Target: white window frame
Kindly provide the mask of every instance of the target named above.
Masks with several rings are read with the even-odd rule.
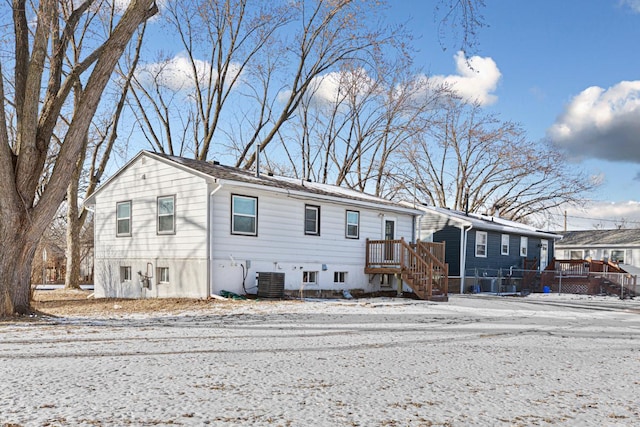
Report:
[[[240,195],[236,194],[231,194],[231,234],[238,235],[257,236],[258,230],[258,197]],[[253,201],[255,214],[249,214],[245,213],[235,212],[235,201],[240,199],[249,200]],[[250,231],[236,230],[236,225],[235,223],[236,217],[249,218],[253,218],[253,230]]]
[[[507,234],[502,234],[501,237],[501,255],[509,255],[510,249],[510,236]]]
[[[520,256],[525,257],[527,256],[528,238],[527,236],[521,236],[520,239]]]
[[[303,271],[303,276],[302,281],[303,285],[317,285],[318,283],[318,272],[316,271]]]
[[[569,250],[569,259],[574,260],[581,260],[586,259],[583,250]]]
[[[158,283],[162,283],[164,284],[169,283],[170,280],[169,267],[158,267],[157,278],[158,276]]]
[[[169,196],[159,196],[157,199],[157,234],[175,234],[175,226],[176,220],[175,213],[176,209],[175,200],[176,198],[174,194]],[[171,213],[161,213],[161,208],[160,208],[162,200],[168,200],[169,198],[172,202],[172,209]],[[167,230],[161,230],[161,217],[171,217],[171,229]]]
[[[487,257],[487,251],[488,235],[486,231],[476,230],[475,251],[475,256],[485,258]],[[479,252],[480,247],[483,249]]]
[[[348,272],[341,271],[337,271],[335,272],[334,273],[334,283],[342,283],[342,284],[346,283],[347,273]]]
[[[305,204],[304,217],[304,234],[307,235],[320,236],[320,206],[315,205],[311,205]],[[313,229],[307,229],[308,222],[307,213],[309,211],[315,212],[315,219],[313,223]]]
[[[129,201],[116,202],[116,237],[130,237],[132,234],[132,203],[129,199]],[[120,217],[120,206],[128,206],[129,212],[128,216]],[[128,232],[119,232],[120,226],[121,221],[126,221],[128,225]]]
[[[620,262],[624,264],[625,262],[625,256],[626,254],[624,249],[612,249],[610,253],[611,253],[611,255],[610,259],[612,262],[616,262],[616,260],[614,260],[614,253],[622,253],[622,259]]]
[[[349,239],[359,239],[359,226],[360,212],[353,210],[346,210],[345,221],[345,237]],[[349,219],[350,214],[356,214],[356,221],[354,222]],[[349,227],[355,227],[355,233],[350,233]]]
[[[120,279],[121,283],[127,282],[131,282],[132,278],[132,270],[131,266],[120,266]]]

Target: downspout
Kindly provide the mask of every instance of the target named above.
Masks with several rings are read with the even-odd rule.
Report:
[[[212,248],[213,214],[213,210],[212,206],[213,202],[213,196],[222,188],[222,184],[217,183],[217,179],[215,181],[217,185],[209,194],[207,206],[207,216],[206,239],[206,247],[207,269],[207,282],[206,280],[207,289],[205,294],[208,297],[212,295],[212,265],[213,261],[211,257],[213,253]]]
[[[468,238],[468,232],[472,230],[474,225],[470,224],[468,229],[463,225],[461,228],[461,239],[462,243],[460,253],[460,261],[461,259],[460,268],[460,294],[464,294],[464,285],[466,277],[466,249]]]

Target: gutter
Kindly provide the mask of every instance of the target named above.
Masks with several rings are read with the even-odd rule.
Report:
[[[466,250],[468,238],[468,232],[473,229],[473,224],[470,224],[468,229],[462,224],[461,231],[461,240],[462,242],[460,254],[460,281],[461,279],[460,286],[460,294],[464,294],[464,285],[466,277]]]
[[[226,185],[234,187],[242,187],[255,189],[268,192],[284,194],[292,198],[299,198],[303,200],[323,200],[339,204],[351,206],[355,205],[374,209],[378,211],[383,210],[399,213],[414,215],[420,215],[424,213],[418,209],[407,208],[395,205],[391,202],[383,203],[385,202],[368,201],[357,199],[345,198],[295,190],[287,189],[259,184],[247,183],[239,181],[223,180],[217,181],[222,185]]]
[[[206,239],[206,247],[207,269],[207,278],[206,282],[207,288],[206,296],[208,297],[212,295],[212,263],[213,263],[212,256],[213,252],[211,247],[212,237],[213,210],[212,206],[213,202],[213,197],[223,186],[215,180],[214,182],[218,185],[214,189],[209,192],[207,204],[207,216]]]

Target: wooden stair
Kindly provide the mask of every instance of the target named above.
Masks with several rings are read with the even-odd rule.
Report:
[[[444,263],[444,243],[432,243],[418,242],[414,244],[410,244],[402,240],[367,240],[367,248],[365,274],[398,274],[411,289],[418,298],[431,301],[448,301],[448,265]]]

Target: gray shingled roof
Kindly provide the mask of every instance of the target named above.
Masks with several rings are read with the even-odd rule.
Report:
[[[591,246],[595,245],[640,246],[640,229],[617,229],[613,230],[595,230],[573,231],[564,232],[561,240],[556,243],[556,247],[569,246]]]
[[[324,196],[343,198],[351,200],[384,205],[394,209],[413,210],[401,204],[354,190],[327,184],[322,184],[313,182],[261,173],[259,177],[252,171],[211,162],[157,153],[148,153],[153,156],[157,156],[179,164],[217,179],[254,184],[294,191],[309,193]]]

